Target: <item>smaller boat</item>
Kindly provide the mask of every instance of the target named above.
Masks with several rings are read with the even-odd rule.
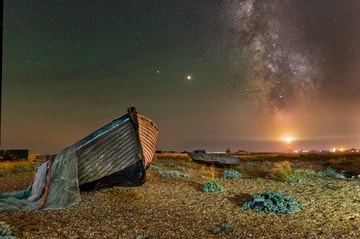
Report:
[[[225,154],[215,153],[194,152],[188,152],[189,157],[195,162],[210,164],[223,165],[236,165],[240,164],[240,158],[235,156]]]

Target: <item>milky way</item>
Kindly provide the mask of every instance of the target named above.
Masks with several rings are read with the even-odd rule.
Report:
[[[228,28],[226,34],[231,34],[231,43],[230,59],[232,70],[234,73],[233,81],[238,81],[240,77],[235,76],[237,74],[244,78],[238,82],[245,85],[242,89],[254,100],[258,106],[273,113],[277,119],[281,119],[286,118],[288,109],[292,106],[317,95],[318,90],[320,86],[320,73],[317,65],[315,53],[311,53],[309,49],[301,48],[301,40],[302,34],[301,29],[295,28],[283,13],[287,11],[285,7],[281,5],[281,1],[264,1],[248,0],[240,1],[235,0],[231,1],[227,1],[226,6],[228,12],[227,21]],[[313,54],[310,60],[309,54]]]

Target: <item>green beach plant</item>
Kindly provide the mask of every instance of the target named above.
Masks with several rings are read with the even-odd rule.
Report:
[[[248,161],[245,163],[245,167],[256,167],[257,166],[256,162]]]
[[[139,233],[136,237],[136,239],[145,239],[150,238],[144,233],[140,234]]]
[[[332,190],[336,191],[334,190],[338,190],[342,189],[342,186],[337,185],[332,183],[328,183],[324,185],[323,188]]]
[[[4,170],[0,169],[0,177],[5,177],[10,176],[10,173]]]
[[[237,237],[241,236],[242,234],[242,230],[239,228],[233,228],[235,227],[231,224],[227,222],[224,222],[224,223],[220,225],[215,227],[212,229],[212,233],[215,234],[215,235],[223,232],[229,234],[227,233],[233,232],[233,234]]]
[[[158,165],[152,164],[151,164],[149,168],[149,170],[156,171],[160,171],[161,169]]]
[[[17,173],[22,173],[27,172],[34,171],[34,167],[32,166],[23,166],[19,165],[21,166],[15,166],[13,169],[14,172]]]
[[[6,223],[2,221],[0,221],[0,238],[3,239],[15,239],[17,238],[11,235],[15,228]]]
[[[336,178],[341,179],[345,179],[345,176],[337,172],[336,171],[335,169],[330,166],[328,166],[325,170],[324,169],[322,173],[325,177]]]
[[[295,212],[295,210],[300,209],[304,211],[305,207],[296,202],[296,200],[290,195],[283,194],[278,191],[273,192],[268,190],[263,194],[257,194],[253,195],[243,204],[242,208],[245,210],[251,209],[257,212],[263,211],[268,214],[272,213],[281,214],[291,214]]]
[[[160,176],[163,177],[177,178],[181,178],[185,177],[186,178],[190,177],[190,174],[182,172],[176,171],[162,171],[161,173],[160,171]]]
[[[235,170],[225,170],[223,173],[222,178],[227,179],[242,178],[244,177],[243,174],[242,174],[239,172]]]
[[[312,175],[314,179],[315,178],[324,178],[322,179],[330,178],[341,179],[345,179],[347,178],[343,175],[346,174],[342,171],[341,170],[339,174],[335,169],[330,166],[328,166],[328,167],[321,171],[316,172]]]
[[[222,185],[217,181],[215,180],[213,180],[209,182],[204,184],[202,188],[202,192],[206,192],[205,193],[209,192],[213,192],[222,191],[224,190]]]
[[[219,226],[216,226],[218,227],[213,228],[212,232],[213,234],[217,234],[221,232],[225,232],[226,233],[230,232],[233,228],[233,227],[230,223],[226,222],[225,222]]]

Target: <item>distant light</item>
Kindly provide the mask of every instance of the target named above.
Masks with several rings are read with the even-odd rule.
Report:
[[[293,140],[293,138],[289,136],[288,136],[284,138],[284,141],[288,143],[291,143]]]
[[[161,73],[159,72],[161,71],[157,70],[157,74]]]
[[[192,79],[191,75],[189,75],[185,78],[188,80],[191,80]]]

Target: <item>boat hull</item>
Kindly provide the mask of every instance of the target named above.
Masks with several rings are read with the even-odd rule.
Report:
[[[75,144],[76,148],[76,155],[78,159],[78,178],[81,191],[115,185],[126,186],[137,186],[141,185],[145,182],[146,174],[146,168],[148,168],[154,156],[157,142],[158,130],[154,122],[145,116],[138,114],[135,109],[129,109],[128,113],[99,129]]]
[[[188,154],[191,159],[195,162],[202,163],[210,164],[223,165],[236,165],[240,164],[240,160],[239,157],[223,154],[217,154],[213,153],[213,154],[189,152]]]

